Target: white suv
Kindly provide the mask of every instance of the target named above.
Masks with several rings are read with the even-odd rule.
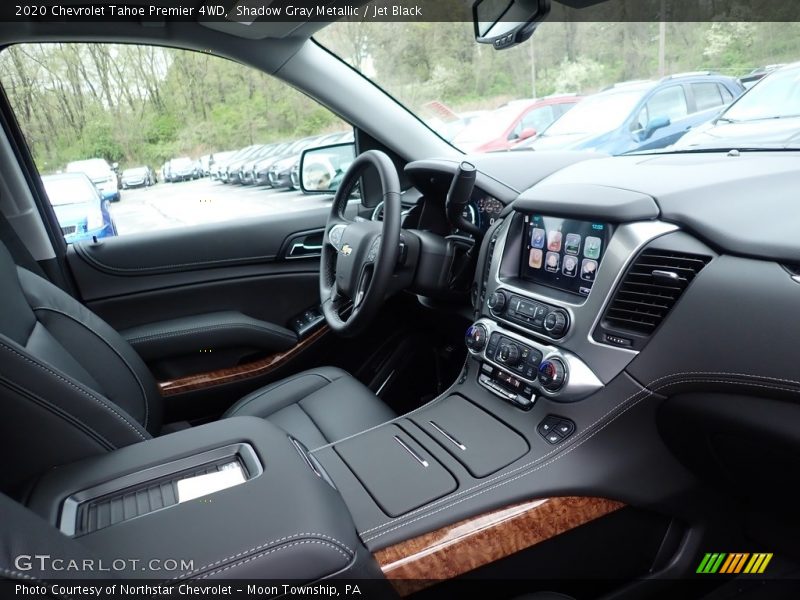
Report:
[[[107,161],[101,158],[94,158],[67,163],[66,172],[70,173],[81,172],[86,174],[99,190],[103,198],[115,202],[120,200],[117,175]]]

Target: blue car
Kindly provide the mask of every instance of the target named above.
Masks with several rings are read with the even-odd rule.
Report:
[[[100,193],[90,179],[83,173],[66,173],[62,174],[42,176],[42,181],[54,210],[66,242],[70,243],[97,238],[116,236],[117,231],[109,210],[109,201],[102,198]]]
[[[666,77],[658,81],[636,81],[619,84],[586,98],[566,113],[532,141],[519,146],[540,150],[590,150],[614,155],[667,147],[679,140],[690,129],[710,120],[745,90],[740,82],[730,77],[706,73],[693,73]]]

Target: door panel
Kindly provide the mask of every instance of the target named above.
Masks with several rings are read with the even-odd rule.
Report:
[[[329,199],[321,197],[319,207],[299,212],[114,238],[96,243],[75,244],[68,249],[67,260],[86,305],[118,330],[184,317],[227,311],[236,311],[252,318],[290,329],[293,317],[319,304],[319,257],[313,253],[308,256],[289,256],[294,241],[301,239],[315,246],[329,214]],[[158,374],[171,373],[173,377],[193,375],[218,390],[220,400],[226,396],[226,385],[252,376],[254,383],[264,384],[264,376],[280,368],[281,374],[293,371],[291,364],[322,336],[313,334],[297,342],[297,347],[270,355],[249,353],[244,339],[240,348],[229,340],[212,355],[190,355],[159,357],[150,367]],[[171,394],[190,395],[205,387],[192,385],[170,390]],[[204,377],[205,371],[224,370],[228,375],[235,369],[236,377]],[[347,213],[354,218],[359,203],[351,203]],[[269,364],[269,369],[249,369],[250,364]]]

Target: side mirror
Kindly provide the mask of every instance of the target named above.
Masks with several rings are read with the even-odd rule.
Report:
[[[550,0],[476,0],[473,4],[473,19],[475,36],[477,43],[490,44],[496,49],[504,49],[521,43],[530,38],[539,24],[546,18],[550,11]]]
[[[301,155],[299,167],[299,182],[303,193],[334,193],[338,188],[345,172],[355,158],[355,146],[353,142],[311,148],[304,150]]]
[[[535,137],[537,134],[537,130],[533,128],[525,128],[519,133],[518,141],[521,141]]]
[[[113,162],[111,166],[112,170],[117,171],[119,168],[119,163],[117,162]]]
[[[647,140],[658,130],[668,126],[671,124],[670,118],[665,116],[658,116],[651,119],[641,133],[641,140]]]

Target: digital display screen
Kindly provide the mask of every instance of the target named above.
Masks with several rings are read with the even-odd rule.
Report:
[[[609,234],[609,225],[602,223],[531,215],[525,217],[524,226],[523,253],[521,264],[520,277],[526,280],[578,295],[587,296],[590,292],[607,245]]]

